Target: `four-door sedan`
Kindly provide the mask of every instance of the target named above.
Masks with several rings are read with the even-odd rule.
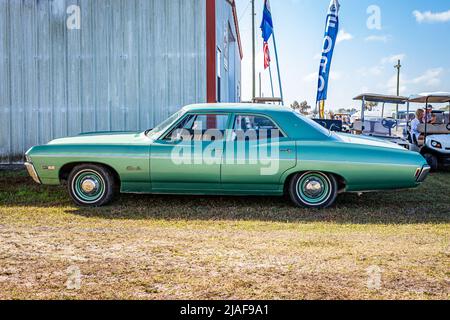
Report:
[[[333,133],[288,108],[268,105],[238,104],[205,104],[185,107],[153,130],[139,133],[115,132],[84,134],[75,137],[58,139],[46,145],[33,147],[26,154],[26,166],[31,176],[36,182],[48,185],[67,183],[69,194],[76,204],[82,206],[100,206],[108,204],[113,198],[115,190],[128,193],[211,195],[261,195],[281,196],[287,193],[297,206],[313,208],[326,208],[333,204],[340,193],[415,188],[426,179],[430,169],[423,157],[396,145],[371,138]]]

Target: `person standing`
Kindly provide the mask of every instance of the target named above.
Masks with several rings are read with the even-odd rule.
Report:
[[[414,120],[411,123],[411,130],[413,141],[417,143],[419,141],[421,134],[418,129],[419,125],[420,125],[424,123],[423,121],[425,118],[425,111],[422,109],[418,109],[416,112],[416,116]]]
[[[423,123],[433,123],[433,117],[432,113],[433,109],[432,105],[427,105],[426,110],[423,121]],[[434,120],[435,123],[436,119],[436,117]]]

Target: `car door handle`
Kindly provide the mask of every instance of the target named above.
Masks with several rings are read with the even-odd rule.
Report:
[[[292,153],[292,149],[280,149],[280,152],[285,153]]]

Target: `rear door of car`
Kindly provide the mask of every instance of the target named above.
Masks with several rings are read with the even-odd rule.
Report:
[[[225,146],[225,150],[222,167],[222,185],[225,190],[232,190],[245,192],[270,191],[279,190],[282,176],[286,171],[296,166],[297,162],[296,149],[296,145],[295,141],[291,140],[279,125],[270,117],[263,114],[241,113],[237,113],[233,115],[229,132]]]

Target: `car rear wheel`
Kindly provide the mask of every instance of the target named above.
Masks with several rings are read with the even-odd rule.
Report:
[[[112,201],[114,194],[114,176],[108,169],[98,165],[80,165],[73,169],[69,176],[68,183],[68,190],[71,197],[75,204],[82,206],[98,207],[106,205]]]
[[[335,203],[338,193],[338,184],[334,176],[320,172],[308,172],[304,173],[301,173],[294,176],[290,183],[289,190],[291,199],[298,207],[315,208],[327,208]]]

